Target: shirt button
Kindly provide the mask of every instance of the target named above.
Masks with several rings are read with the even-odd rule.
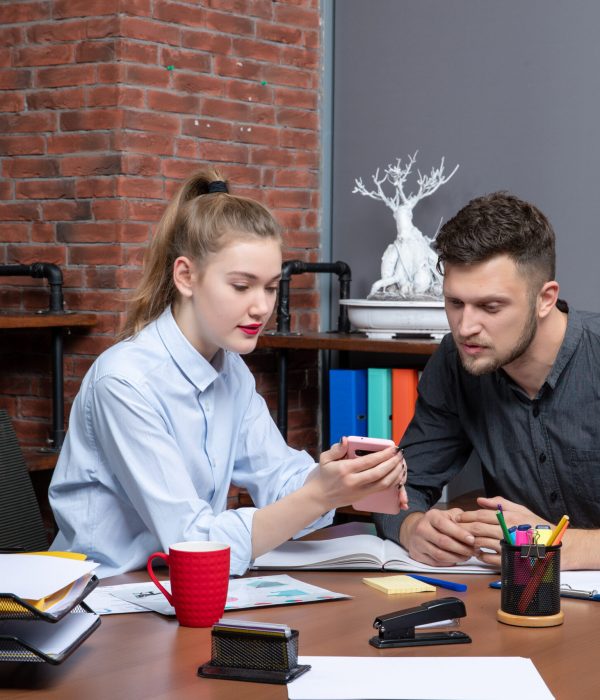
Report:
[[[534,417],[536,418],[538,417],[540,412],[539,406],[536,402],[533,407],[533,411],[532,412]]]
[[[539,455],[539,461],[540,463],[544,463],[545,462],[547,458],[544,452]]]
[[[552,503],[556,502],[558,498],[558,493],[555,491],[554,491],[550,493],[550,499]]]

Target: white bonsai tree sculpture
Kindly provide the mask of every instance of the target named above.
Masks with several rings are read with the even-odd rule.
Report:
[[[381,268],[381,278],[373,284],[369,296],[400,298],[407,299],[440,298],[442,291],[442,280],[436,269],[437,258],[430,245],[436,236],[428,238],[412,223],[413,209],[419,201],[433,194],[442,185],[449,181],[458,169],[458,164],[449,175],[444,175],[444,158],[442,158],[439,168],[433,168],[428,176],[417,170],[417,193],[404,194],[404,186],[416,160],[418,150],[408,160],[404,166],[399,157],[395,165],[389,164],[381,178],[379,168],[372,177],[376,190],[367,190],[361,178],[355,179],[354,192],[382,202],[391,209],[396,223],[397,233],[396,239],[386,249],[382,257]],[[384,191],[383,186],[388,181],[395,189],[395,193],[389,197]]]

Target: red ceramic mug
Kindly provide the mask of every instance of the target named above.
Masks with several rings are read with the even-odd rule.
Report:
[[[155,552],[148,558],[147,569],[150,577],[175,610],[180,625],[191,627],[210,627],[222,617],[225,607],[229,580],[230,546],[224,543],[205,541],[179,542],[170,546],[168,555],[162,552]],[[157,579],[152,568],[152,561],[156,558],[160,558],[166,563],[170,571],[171,594],[166,590]]]

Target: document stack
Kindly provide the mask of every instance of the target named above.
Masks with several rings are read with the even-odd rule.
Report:
[[[100,624],[100,618],[82,601],[97,586],[98,580],[92,571],[99,565],[80,556],[67,553],[44,553],[30,554],[0,554],[0,662],[46,662],[58,665],[73,652]]]

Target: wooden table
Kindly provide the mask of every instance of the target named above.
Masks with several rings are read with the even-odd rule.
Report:
[[[418,647],[381,651],[369,646],[368,639],[375,634],[371,624],[377,615],[416,605],[431,598],[426,594],[390,597],[362,584],[363,572],[293,572],[298,579],[351,595],[354,599],[229,613],[231,617],[286,623],[300,631],[300,655],[397,656],[523,656],[531,658],[553,694],[560,700],[582,700],[600,697],[600,669],[595,662],[600,634],[600,603],[562,599],[565,621],[561,627],[533,629],[506,626],[496,621],[500,593],[487,587],[493,577],[485,575],[453,576],[447,578],[469,584],[468,592],[455,594],[464,600],[468,612],[460,627],[473,638],[473,644]],[[197,678],[197,667],[210,659],[210,630],[183,628],[174,620],[151,613],[104,616],[100,628],[61,666],[54,667],[44,664],[0,664],[0,695],[3,699],[84,700],[159,700],[253,700],[286,700],[286,687]],[[147,579],[142,572],[111,579],[110,583]],[[436,596],[443,597],[452,593],[438,587]]]

